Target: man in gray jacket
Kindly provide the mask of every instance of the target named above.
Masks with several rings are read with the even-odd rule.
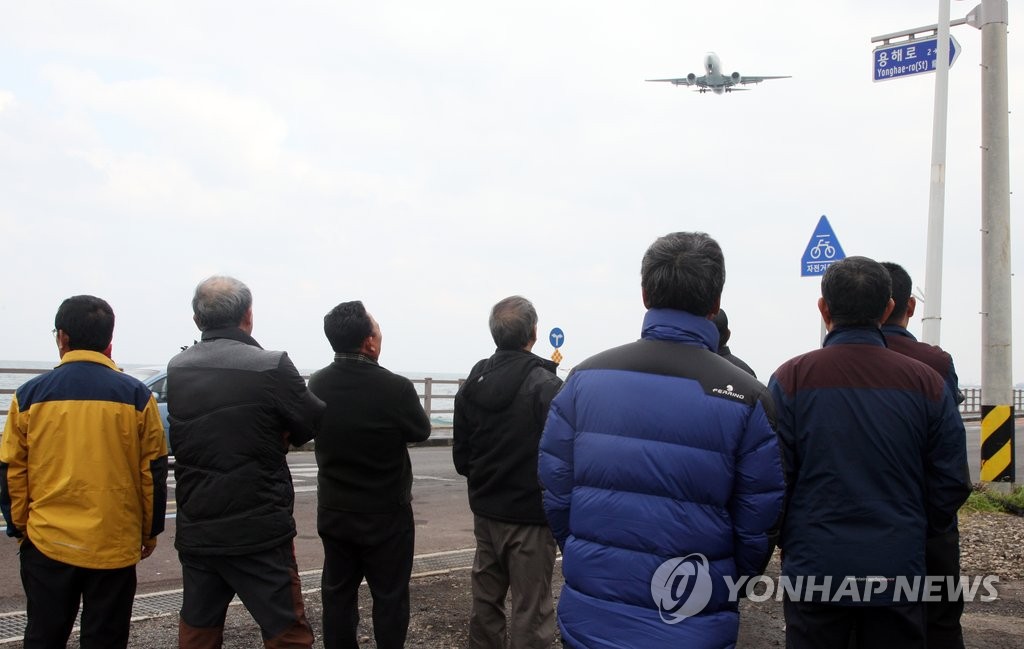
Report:
[[[202,333],[201,341],[174,357],[168,365],[168,404],[170,432],[176,459],[177,526],[175,542],[183,572],[183,599],[179,624],[179,648],[200,649],[221,647],[226,608],[236,594],[258,622],[267,649],[312,647],[313,635],[304,613],[293,543],[296,529],[293,517],[294,492],[286,459],[289,444],[298,446],[313,439],[326,406],[308,390],[286,352],[263,350],[251,336],[253,321],[251,292],[235,278],[214,276],[198,284],[193,301],[194,320]]]

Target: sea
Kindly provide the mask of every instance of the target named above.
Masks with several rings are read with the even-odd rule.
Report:
[[[466,375],[440,372],[396,372],[412,380],[421,398],[422,403],[427,379],[431,379],[431,411],[429,415],[434,430],[432,434],[433,439],[451,437],[452,415],[450,411],[454,408],[454,397],[457,391],[459,382]],[[34,374],[3,372],[9,369],[28,369],[43,372],[51,369],[56,365],[56,361],[20,361],[0,360],[0,392],[14,390],[27,380],[33,378]],[[10,405],[12,394],[0,393],[0,412],[6,413]],[[126,364],[122,368],[129,373],[136,369],[155,367],[151,364]],[[314,370],[300,368],[300,373],[307,378]],[[0,432],[6,421],[6,414],[0,414]]]

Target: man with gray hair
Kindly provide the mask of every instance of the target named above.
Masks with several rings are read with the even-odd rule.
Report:
[[[221,647],[226,609],[236,593],[258,623],[267,649],[313,646],[313,634],[305,616],[293,544],[296,528],[293,516],[294,492],[286,459],[289,445],[300,445],[313,439],[326,406],[310,392],[286,352],[263,350],[253,337],[252,293],[240,280],[216,275],[198,284],[193,301],[194,321],[202,333],[201,341],[174,357],[168,365],[168,403],[170,434],[176,458],[177,530],[175,542],[183,572],[183,599],[179,623],[179,648],[200,649]]]
[[[467,477],[470,507],[474,514],[474,530],[477,546],[472,573],[473,602],[470,620],[470,645],[471,649],[549,649],[554,641],[555,624],[551,585],[556,546],[545,520],[537,474],[537,454],[540,435],[549,404],[562,383],[555,373],[557,364],[531,353],[537,338],[537,313],[528,299],[513,295],[498,302],[492,309],[488,325],[497,348],[492,356],[477,363],[457,393],[454,410],[453,459],[457,472]],[[505,599],[511,588],[511,622],[506,624]]]

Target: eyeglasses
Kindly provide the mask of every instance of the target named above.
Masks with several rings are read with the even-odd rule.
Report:
[[[52,336],[56,339],[57,338],[58,330],[59,329],[54,328],[51,332]]]

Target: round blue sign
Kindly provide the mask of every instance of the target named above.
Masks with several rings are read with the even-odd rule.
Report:
[[[562,346],[564,342],[564,333],[560,328],[556,327],[551,330],[549,336],[549,340],[552,346],[556,349]]]

